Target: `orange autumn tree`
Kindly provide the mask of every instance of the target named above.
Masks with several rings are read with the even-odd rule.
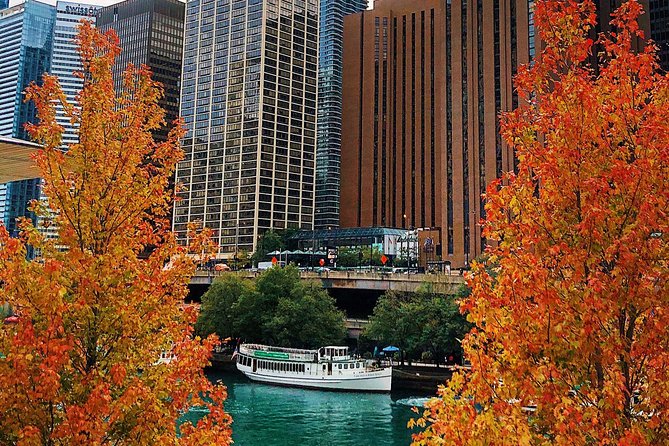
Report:
[[[523,105],[503,117],[502,134],[518,155],[518,170],[488,187],[484,235],[496,244],[488,248],[488,265],[476,265],[468,281],[474,291],[461,305],[476,326],[462,344],[472,365],[471,374],[455,376],[416,422],[428,428],[414,437],[415,445],[669,445],[669,77],[659,73],[654,46],[635,52],[633,43],[642,36],[637,20],[643,9],[637,1],[626,1],[612,17],[613,33],[599,38],[596,45],[588,38],[595,23],[595,6],[588,0],[536,1],[536,24],[544,47],[534,62],[520,71],[515,81]],[[596,70],[586,64],[596,48],[600,53]]]
[[[18,325],[0,327],[0,444],[39,445],[228,445],[231,441],[230,418],[224,411],[225,387],[210,384],[202,372],[216,339],[201,340],[193,336],[194,311],[182,305],[194,267],[182,248],[176,244],[168,219],[171,197],[167,184],[182,153],[177,142],[184,132],[177,124],[165,142],[154,142],[151,132],[163,123],[164,112],[157,104],[163,88],[150,78],[149,69],[129,67],[124,76],[124,89],[118,98],[114,92],[111,68],[121,50],[114,32],[103,34],[84,22],[78,37],[84,84],[75,106],[67,103],[56,78],[45,74],[42,86],[31,85],[26,98],[35,102],[40,123],[27,126],[33,138],[45,146],[33,157],[44,179],[44,188],[59,236],[56,242],[44,239],[29,222],[23,221],[21,239],[10,238],[4,227],[0,227],[0,301],[9,302],[19,313]],[[79,131],[79,143],[70,145],[66,153],[60,152],[62,128],[55,120],[55,106],[60,103]],[[208,414],[195,426],[177,421],[192,405],[208,406]],[[27,245],[40,249],[40,260],[26,261]],[[176,357],[168,363],[158,361],[163,351],[172,351]]]

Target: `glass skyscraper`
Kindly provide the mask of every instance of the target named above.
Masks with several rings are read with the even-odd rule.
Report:
[[[661,68],[666,71],[669,71],[669,3],[665,0],[649,0],[650,22],[650,36],[654,41],[658,47],[658,55]]]
[[[318,87],[319,102],[317,123],[318,127],[316,163],[316,200],[315,223],[316,228],[339,227],[340,175],[342,104],[342,70],[343,16],[363,11],[367,6],[367,0],[320,0],[320,33]]]
[[[117,59],[114,68],[115,90],[120,91],[122,84],[122,74],[129,63],[139,66],[143,64],[152,69],[152,78],[163,84],[165,96],[159,101],[159,105],[165,109],[166,113],[165,119],[167,126],[156,131],[153,135],[160,140],[165,139],[172,123],[178,115],[184,32],[184,24],[185,4],[178,0],[128,0],[100,9],[97,19],[97,27],[103,31],[114,29],[118,35],[123,50]]]
[[[24,139],[30,139],[23,124],[35,121],[36,111],[33,103],[24,103],[24,90],[33,81],[40,82],[43,73],[50,70],[55,16],[55,7],[32,0],[0,11],[0,135]],[[15,235],[17,231],[16,218],[24,216],[35,217],[28,212],[27,207],[30,200],[40,198],[40,179],[33,179],[9,183],[0,187],[0,218],[11,234]]]
[[[174,209],[174,229],[180,242],[187,243],[187,223],[198,221],[212,229],[222,258],[232,258],[237,252],[254,250],[259,236],[269,228],[312,228],[314,211],[318,42],[318,0],[192,0],[187,3],[185,44],[181,104],[181,114],[187,126],[187,134],[182,143],[186,156],[177,169],[176,180],[185,186]]]

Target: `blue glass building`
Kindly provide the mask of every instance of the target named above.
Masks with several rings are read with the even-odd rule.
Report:
[[[28,0],[24,3],[0,11],[0,135],[24,139],[30,139],[23,124],[35,121],[36,111],[33,103],[24,103],[24,90],[33,81],[40,81],[43,73],[50,70],[56,7],[32,0]],[[28,212],[27,207],[30,200],[40,198],[40,179],[33,179],[9,183],[0,187],[0,218],[12,235],[17,231],[16,218],[23,216],[35,217]]]
[[[340,176],[342,95],[343,23],[343,16],[366,10],[368,0],[320,0],[318,95],[316,173],[316,197],[315,228],[339,227]]]

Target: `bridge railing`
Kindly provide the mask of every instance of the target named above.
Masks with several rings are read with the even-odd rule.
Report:
[[[319,272],[317,271],[300,271],[301,278],[305,278],[321,279],[325,278],[340,279],[383,280],[397,280],[413,282],[445,282],[449,283],[462,281],[462,276],[456,273],[450,274],[438,273],[440,274],[413,274],[382,272],[376,272],[349,270],[345,271],[333,270]],[[228,274],[234,274],[236,272],[224,271],[217,271],[200,269],[195,272],[195,277],[211,277],[213,278]],[[263,271],[241,270],[236,273],[249,278],[257,277]]]
[[[305,280],[320,280],[325,288],[355,288],[381,290],[416,291],[423,284],[430,284],[435,292],[448,293],[454,292],[460,284],[464,283],[464,279],[461,275],[453,274],[410,274],[362,271],[310,271],[301,271],[301,278]],[[261,275],[260,271],[243,270],[237,273],[220,271],[199,270],[191,280],[191,284],[210,285],[217,277],[232,274],[238,274],[245,278],[251,279]]]

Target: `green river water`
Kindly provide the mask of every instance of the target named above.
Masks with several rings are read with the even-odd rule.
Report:
[[[424,401],[428,395],[399,393],[385,394],[350,393],[330,392],[271,386],[252,382],[240,375],[232,373],[209,373],[212,381],[221,380],[228,388],[228,398],[225,409],[233,418],[233,438],[235,445],[248,446],[339,446],[410,445],[412,431],[406,428],[408,420],[416,415],[411,411],[411,407]],[[185,417],[193,421],[203,415],[195,410]]]

